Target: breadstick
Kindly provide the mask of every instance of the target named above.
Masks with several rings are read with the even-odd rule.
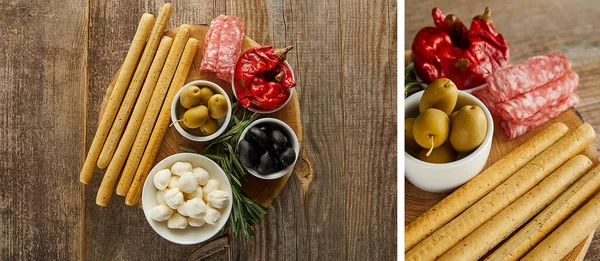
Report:
[[[518,260],[534,247],[558,226],[562,223],[577,209],[591,197],[600,187],[600,166],[597,166],[580,179],[564,193],[526,225],[521,229],[500,247],[485,259],[490,261],[507,260]]]
[[[173,41],[170,37],[164,36],[160,44],[151,66],[150,70],[143,87],[137,102],[131,118],[128,123],[127,128],[119,144],[116,154],[110,162],[109,166],[105,174],[98,192],[104,198],[110,198],[112,194],[113,189],[122,167],[136,135],[142,118],[143,117],[149,100],[151,96],[162,68],[167,57],[168,53]],[[107,204],[108,200],[102,202]]]
[[[144,115],[143,119],[135,138],[133,145],[130,150],[125,166],[121,175],[121,180],[126,184],[125,180],[131,180],[134,176],[153,128],[171,82],[189,36],[190,25],[181,25],[177,31],[173,43],[161,72],[153,93]],[[122,186],[129,186],[129,183]]]
[[[120,67],[119,69],[115,76],[114,76],[106,90],[105,96],[104,96],[100,106],[100,110],[98,116],[98,125],[100,124],[102,115],[103,115],[104,111],[115,85],[117,81],[120,70]]]
[[[156,53],[163,34],[169,21],[172,12],[172,8],[171,4],[167,3],[160,10],[157,20],[154,24],[153,28],[145,48],[127,92],[119,110],[115,120],[98,159],[97,166],[102,169],[107,167],[115,151],[135,103]]]
[[[569,159],[575,156],[593,141],[596,135],[590,124],[584,123],[573,132],[566,135],[528,163],[504,182],[470,207],[461,214],[418,244],[406,253],[405,260],[433,260],[439,257],[488,220],[528,191]]]
[[[80,174],[80,183],[88,184],[92,178],[94,169],[104,143],[109,132],[129,84],[145,45],[146,40],[153,24],[155,18],[151,14],[145,13],[140,20],[137,30],[119,74],[118,78],[105,109],[91,146],[89,150]]]
[[[571,185],[587,171],[592,167],[592,161],[583,155],[578,155],[572,158],[559,168],[526,193],[481,226],[460,242],[438,259],[440,261],[463,260],[477,260],[498,244],[532,217],[559,196]]]
[[[409,250],[426,237],[461,213],[507,179],[514,173],[553,144],[567,133],[568,127],[562,123],[556,123],[546,129],[542,132],[536,135],[530,140],[517,148],[462,186],[421,215],[411,223],[405,227],[405,251]]]
[[[146,177],[151,168],[159,148],[170,123],[170,118],[171,104],[176,93],[183,87],[194,58],[199,42],[195,38],[190,38],[187,43],[182,57],[180,61],[172,83],[164,103],[162,107],[156,124],[154,128],[149,142],[137,171],[131,187],[128,192],[125,201],[127,205],[134,206],[139,200],[142,188]]]

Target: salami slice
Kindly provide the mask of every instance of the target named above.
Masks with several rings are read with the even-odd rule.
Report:
[[[516,65],[497,71],[493,74],[486,77],[486,81],[488,82],[492,100],[497,104],[507,101],[522,94],[526,93],[551,81],[558,78],[571,69],[571,64],[565,56],[558,52],[554,52],[546,55],[536,56]]]
[[[215,72],[217,65],[218,54],[220,46],[220,39],[221,33],[225,19],[225,15],[220,15],[211,21],[211,25],[205,37],[205,40],[203,52],[203,58],[201,63],[200,72]]]
[[[568,97],[564,100],[553,106],[542,110],[527,119],[527,124],[523,124],[515,123],[507,121],[502,121],[501,125],[504,131],[505,135],[508,140],[511,140],[530,131],[531,130],[545,123],[551,119],[559,115],[559,114],[576,105],[580,102],[580,98],[574,93]]]
[[[515,123],[528,124],[525,120],[545,108],[556,104],[560,101],[564,100],[577,90],[579,82],[579,78],[577,74],[571,71],[569,71],[562,76],[540,87],[505,102],[497,105],[497,111],[502,119]]]
[[[499,115],[497,109],[496,105],[491,98],[491,94],[488,88],[484,86],[484,88],[474,91],[471,94],[480,100],[487,107],[491,114],[498,116]]]
[[[217,66],[215,70],[217,77],[228,82],[232,81],[235,65],[242,49],[242,46],[244,34],[244,21],[237,17],[227,16],[221,32],[219,54],[218,52]]]

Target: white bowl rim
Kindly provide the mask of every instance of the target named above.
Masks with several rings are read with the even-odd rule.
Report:
[[[210,81],[204,80],[195,80],[183,86],[176,94],[171,105],[171,121],[175,122],[174,126],[179,133],[186,138],[193,141],[204,142],[209,141],[214,139],[223,133],[227,128],[231,119],[232,109],[232,105],[229,97],[225,90],[215,83]],[[216,90],[221,94],[225,96],[228,104],[228,109],[223,123],[216,132],[210,135],[204,136],[197,136],[190,133],[183,129],[177,121],[176,109],[179,102],[179,98],[183,90],[187,87],[193,85],[197,85],[208,86],[214,90]]]
[[[251,105],[249,108],[245,108],[253,112],[256,112],[260,114],[268,114],[276,112],[280,110],[287,105],[292,98],[293,94],[295,90],[295,87],[288,89],[290,93],[289,97],[288,98],[285,103],[284,103],[280,106],[272,110],[267,110],[261,109]],[[234,94],[235,99],[239,101],[239,100],[236,93],[235,84],[235,73],[232,77],[231,85],[233,94]],[[295,76],[293,71],[290,65],[287,61],[288,60],[284,60],[283,63],[289,68],[292,75],[292,78],[295,82]]]
[[[292,148],[294,149],[296,156],[294,162],[282,170],[264,175],[259,174],[254,170],[243,165],[242,166],[252,175],[258,178],[265,180],[273,180],[285,176],[289,172],[293,170],[299,156],[299,152],[300,150],[299,146],[299,142],[295,133],[291,127],[286,123],[278,119],[274,118],[262,118],[256,120],[247,126],[243,131],[237,143],[238,145],[245,137],[249,129],[259,124],[264,123],[273,123],[278,124],[287,130],[288,134],[292,141]]]
[[[211,159],[200,154],[190,153],[185,152],[183,153],[179,153],[166,157],[154,166],[149,173],[144,183],[142,190],[142,208],[145,216],[148,223],[155,232],[156,233],[163,238],[173,243],[184,245],[190,245],[202,243],[208,241],[221,231],[226,224],[227,224],[231,214],[233,203],[233,193],[229,179],[225,173],[219,165]],[[226,182],[223,184],[230,188],[229,191],[230,201],[227,208],[222,213],[221,220],[226,220],[223,222],[219,221],[220,225],[216,228],[214,233],[207,233],[209,235],[206,240],[194,242],[179,241],[164,235],[155,228],[155,224],[147,211],[149,210],[148,202],[143,200],[144,190],[147,186],[156,189],[150,177],[152,173],[158,172],[157,166],[164,161],[173,160],[173,164],[178,160],[173,158],[185,157],[186,156],[197,157],[207,161],[210,164],[216,166],[219,171],[217,175],[223,175]],[[211,175],[215,175],[212,172]]]
[[[461,159],[452,162],[446,163],[430,163],[422,161],[414,157],[405,151],[405,157],[411,160],[414,160],[414,162],[424,168],[452,167],[456,165],[462,165],[476,159],[478,155],[484,153],[486,147],[492,143],[493,139],[494,129],[494,125],[493,118],[488,108],[479,99],[468,92],[459,89],[459,96],[461,92],[462,93],[475,102],[483,110],[487,120],[487,125],[488,129],[484,140],[475,151],[473,151],[468,155]],[[424,89],[410,96],[405,99],[420,99],[424,91]]]

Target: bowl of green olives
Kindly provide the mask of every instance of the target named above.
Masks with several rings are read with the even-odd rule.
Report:
[[[297,137],[292,128],[283,121],[273,118],[262,118],[255,121],[246,127],[241,134],[238,144],[237,152],[239,161],[248,172],[257,178],[269,180],[276,179],[284,176],[293,169],[299,154],[299,143]]]
[[[230,99],[226,91],[216,84],[212,82],[204,80],[197,80],[189,83],[182,87],[176,94],[171,105],[171,119],[176,129],[181,135],[190,140],[202,142],[209,141],[217,137],[224,132],[228,125],[231,118],[232,111],[232,107]]]
[[[423,91],[418,92],[405,99],[405,176],[414,185],[426,191],[437,193],[444,193],[452,191],[465,183],[482,171],[489,156],[492,144],[494,129],[494,123],[491,113],[481,101],[467,92],[458,90],[450,80],[442,78],[433,82]]]

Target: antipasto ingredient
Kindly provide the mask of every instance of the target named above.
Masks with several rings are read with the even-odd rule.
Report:
[[[187,202],[185,201],[184,200],[183,204],[182,204],[177,208],[177,212],[183,216],[185,217],[189,217],[188,216],[186,208]]]
[[[415,246],[419,242],[450,221],[491,191],[507,179],[514,173],[553,144],[567,133],[568,127],[562,123],[556,123],[533,137],[525,143],[509,153],[501,159],[439,202],[435,206],[428,210],[405,227],[405,248],[407,251]]]
[[[206,209],[206,213],[203,218],[206,222],[207,223],[213,225],[217,224],[221,217],[221,213],[217,210],[211,207],[212,206],[207,206]]]
[[[168,127],[170,120],[170,116],[171,104],[175,95],[184,84],[195,55],[198,45],[198,41],[193,38],[189,38],[179,63],[163,105],[161,109],[147,146],[136,173],[132,186],[128,192],[126,198],[126,204],[130,205],[134,205],[138,202],[141,195],[141,189],[147,175],[148,175]],[[181,26],[177,29],[181,31]]]
[[[416,142],[413,134],[413,130],[414,122],[416,118],[414,117],[410,117],[405,119],[405,131],[404,129],[405,137],[405,144],[407,148],[414,149],[419,149],[420,147],[418,143]]]
[[[496,32],[491,20],[491,9],[486,8],[484,14],[474,17],[468,31],[462,22],[454,15],[445,16],[439,8],[433,8],[432,15],[436,27],[424,27],[416,35],[411,48],[417,75],[427,83],[443,77],[451,79],[459,89],[468,89],[485,83],[485,76],[507,66],[510,58],[509,50],[506,42],[502,35]]]
[[[213,72],[216,70],[216,66],[220,44],[220,37],[223,26],[224,21],[221,16],[215,17],[217,18],[212,19],[210,27],[205,36],[205,39],[203,53],[203,57],[200,70],[202,72]]]
[[[437,163],[439,164],[448,163],[456,160],[457,155],[455,150],[451,146],[449,141],[446,141],[445,143],[438,147],[432,150],[429,156],[426,155],[429,150],[422,148],[419,152],[418,159],[429,163]]]
[[[153,220],[160,221],[164,221],[169,220],[173,213],[173,210],[169,207],[165,205],[157,205],[150,210],[150,215]]]
[[[446,78],[439,78],[430,84],[425,90],[423,94],[419,103],[419,110],[421,113],[430,108],[435,108],[440,110],[444,112],[449,115],[454,109],[456,105],[458,97],[458,90],[455,84],[450,80]]]
[[[209,98],[208,105],[208,109],[210,116],[214,119],[219,119],[225,116],[227,113],[229,106],[227,101],[225,97],[221,94],[215,94]]]
[[[422,90],[423,90],[425,86],[427,85],[421,82],[417,79],[416,74],[414,70],[414,63],[410,63],[410,64],[406,66],[404,70],[405,76],[405,98],[406,98],[411,95]]]
[[[219,183],[218,181],[214,179],[210,179],[207,183],[203,188],[203,198],[206,199],[207,199],[208,194],[213,191],[219,189]]]
[[[203,195],[203,190],[202,186],[199,185],[193,192],[189,193],[185,193],[184,195],[186,200],[190,200],[195,198],[199,198],[202,199]]]
[[[557,198],[552,204],[547,207],[525,226],[512,236],[501,246],[485,259],[487,261],[501,261],[499,260],[514,261],[519,260],[557,227],[565,221],[574,210],[579,209],[587,200],[593,196],[600,186],[600,166],[597,166],[587,173],[573,185],[564,193]]]
[[[116,83],[111,94],[111,98],[108,102],[93,140],[80,174],[80,183],[88,184],[93,176],[93,172],[102,149],[121,104],[126,92],[144,47],[154,21],[154,16],[145,12],[141,19],[125,60],[122,66]]]
[[[260,174],[265,175],[263,174],[268,174],[271,169],[273,164],[273,160],[270,155],[269,152],[265,152],[260,156],[260,160],[258,166],[256,167],[256,171]]]
[[[199,105],[203,105],[207,106],[208,104],[209,99],[214,95],[214,93],[212,89],[208,87],[203,87],[200,89],[200,93],[201,99],[200,97]]]
[[[181,25],[178,29],[174,39],[173,43],[161,72],[150,101],[145,112],[142,122],[137,133],[132,135],[136,137],[128,156],[119,181],[117,192],[120,195],[126,195],[130,189],[134,176],[147,144],[156,121],[156,119],[164,100],[168,89],[171,82],[189,36],[190,25]],[[114,168],[115,175],[118,175],[120,168]]]
[[[166,202],[165,196],[166,192],[166,190],[158,190],[156,194],[157,199],[157,203],[160,205],[167,205]]]
[[[186,204],[186,210],[189,216],[193,218],[203,218],[206,213],[207,207],[205,203],[202,199],[203,198],[194,198],[192,199],[187,201]]]
[[[232,81],[233,72],[237,59],[241,52],[244,34],[244,24],[243,20],[237,17],[220,15],[211,21],[211,25],[205,37],[204,50],[204,57],[202,61],[200,71],[216,73],[216,77],[228,82]]]
[[[561,194],[588,170],[592,167],[592,163],[586,156],[578,155],[568,161],[524,195],[520,197],[511,204],[496,215],[443,255],[439,260],[477,260],[507,237],[518,228]]]
[[[280,161],[282,165],[283,163],[282,167],[286,167],[292,164],[296,159],[296,154],[294,150],[290,147],[288,147],[279,154],[279,163]]]
[[[413,134],[416,141],[420,146],[431,150],[440,146],[445,142],[448,137],[449,131],[449,119],[446,113],[438,109],[430,108],[421,113],[415,120],[413,128]]]
[[[479,106],[473,105],[466,105],[461,108],[454,117],[452,123],[452,127],[450,131],[449,138],[452,147],[458,152],[468,152],[477,148],[483,141],[487,133],[487,119],[483,111]]]
[[[280,148],[285,148],[287,145],[288,140],[286,135],[285,135],[279,130],[275,129],[270,132],[266,132],[266,133],[270,133],[270,141],[274,144],[275,144]]]
[[[197,181],[196,176],[191,172],[184,172],[178,182],[179,184],[179,188],[182,192],[186,193],[190,193],[196,190],[198,184]]]
[[[221,209],[228,205],[230,200],[229,195],[227,192],[220,190],[215,190],[210,193],[209,193],[207,197],[207,201],[211,207],[218,208],[216,209]]]
[[[241,55],[235,67],[234,84],[236,95],[240,104],[246,108],[253,106],[267,110],[275,109],[285,103],[289,97],[290,93],[289,88],[293,88],[296,84],[292,76],[292,73],[288,66],[284,63],[287,52],[293,48],[291,46],[283,49],[276,49],[271,46],[254,47],[248,50]]]
[[[193,227],[201,227],[206,223],[203,218],[190,218],[190,217],[186,220],[188,220],[188,224]]]
[[[535,56],[525,61],[502,70],[497,71],[486,77],[492,101],[496,104],[504,102],[535,89],[553,80],[558,78],[571,69],[571,63],[565,56],[558,52],[554,52],[546,55]]]
[[[253,147],[250,143],[250,142],[244,139],[238,144],[238,151],[240,163],[249,168],[252,168],[256,166],[259,162],[259,158]]]
[[[168,219],[167,223],[167,227],[173,229],[184,229],[187,227],[188,223],[187,218],[186,218],[178,213],[173,213],[173,214],[170,219]]]
[[[170,169],[172,174],[179,176],[183,175],[186,172],[192,172],[193,170],[191,163],[187,162],[175,162],[171,167]]]
[[[600,225],[600,194],[598,194],[570,217],[532,250],[521,260],[560,260],[576,247],[580,242]]]
[[[165,200],[168,206],[172,208],[172,209],[176,209],[182,205],[184,201],[184,198],[182,192],[177,188],[172,188],[168,190],[167,190],[165,194]]]
[[[198,185],[205,186],[209,179],[209,175],[208,172],[204,169],[200,167],[197,167],[193,169],[193,173],[195,176],[197,180]]]
[[[192,86],[194,85],[186,87],[181,93],[179,99],[180,103],[184,108],[189,109],[198,105],[200,105],[200,103],[202,96],[200,89],[198,86]]]
[[[573,132],[562,138],[524,166],[504,182],[468,208],[464,212],[415,246],[406,255],[406,260],[432,260],[439,257],[480,226],[515,200],[524,194],[569,159],[575,156],[593,141],[596,135],[591,125],[584,123]]]
[[[171,179],[171,173],[168,169],[164,169],[159,171],[154,175],[153,182],[156,188],[160,190],[161,190],[165,189],[168,185]]]
[[[197,128],[201,126],[208,120],[209,116],[209,112],[207,107],[203,105],[199,105],[188,110],[183,114],[183,118],[179,120],[183,122],[188,128]]]
[[[175,188],[179,188],[179,182],[180,176],[176,176],[175,175],[171,176],[171,179],[167,188],[170,189]]]
[[[269,139],[266,133],[262,131],[259,127],[253,127],[248,130],[244,139],[249,141],[255,149],[255,151],[259,154],[263,154],[268,149]]]

